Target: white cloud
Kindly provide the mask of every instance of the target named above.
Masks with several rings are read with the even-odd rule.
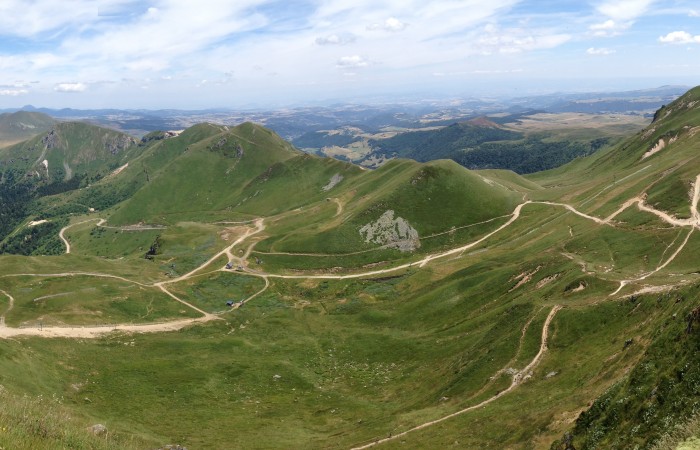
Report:
[[[617,22],[613,19],[609,19],[603,22],[591,25],[589,28],[593,33],[594,36],[599,37],[611,37],[619,35],[623,31],[629,28],[633,25],[633,22]]]
[[[396,32],[404,30],[409,25],[405,23],[394,17],[390,17],[382,23],[374,23],[366,27],[369,30],[382,30],[392,32]]]
[[[498,53],[503,54],[511,54],[542,49],[554,48],[567,42],[571,39],[571,35],[555,33],[550,34],[545,31],[541,31],[542,34],[533,34],[532,32],[537,30],[521,29],[510,29],[502,30],[492,25],[490,25],[484,28],[484,32],[477,38],[476,43],[477,48],[482,55],[490,55]]]
[[[79,27],[98,21],[97,9],[94,1],[88,0],[73,0],[69,4],[48,0],[39,0],[28,3],[24,0],[3,0],[0,4],[0,28],[5,35],[24,37],[33,37],[45,33],[59,32],[69,27]]]
[[[9,88],[11,89],[0,89],[0,96],[16,96],[23,95],[28,93],[28,90],[24,89],[13,89]]]
[[[345,45],[351,43],[355,41],[355,37],[351,35],[344,35],[332,34],[330,35],[316,38],[314,42],[318,45]]]
[[[369,66],[368,60],[358,55],[353,55],[351,56],[346,56],[339,58],[336,64],[336,67],[345,69],[350,68],[360,68]]]
[[[594,24],[590,26],[590,29],[596,31],[604,31],[613,30],[616,28],[616,24],[614,20],[610,19],[609,19],[604,22],[598,24]]]
[[[617,36],[634,25],[635,20],[647,13],[650,7],[656,0],[608,0],[597,5],[596,10],[608,19],[605,21],[591,25],[589,29],[595,37],[612,37]]]
[[[586,53],[590,55],[603,55],[603,56],[612,54],[616,53],[616,50],[611,49],[607,48],[596,48],[592,47],[587,49]]]
[[[700,43],[700,35],[693,36],[689,33],[685,31],[676,31],[668,33],[666,36],[661,36],[658,40],[663,43],[678,44],[685,44]]]
[[[598,5],[596,9],[602,14],[617,21],[628,21],[636,19],[644,14],[655,0],[614,0],[612,1],[607,1]]]
[[[71,82],[69,83],[59,83],[54,86],[54,90],[58,92],[73,93],[83,92],[87,89],[87,85],[83,83],[79,82]]]
[[[696,10],[690,10],[688,14],[689,17],[700,17],[700,11]]]
[[[0,0],[0,33],[20,45],[9,45],[0,50],[0,90],[30,90],[28,102],[76,107],[99,103],[120,106],[213,105],[297,101],[336,95],[350,96],[366,92],[431,89],[440,90],[475,77],[486,80],[489,73],[501,73],[515,65],[534,77],[551,73],[572,75],[571,60],[590,47],[597,52],[616,45],[589,42],[582,49],[564,44],[575,40],[619,34],[654,7],[651,1],[591,0],[566,6],[566,2],[551,2],[550,8],[521,0],[317,0],[305,2],[306,8],[276,8],[274,0],[210,0],[196,4],[190,0],[71,0],[70,7],[55,0],[31,0],[29,9],[26,0]],[[678,1],[672,13],[682,20],[696,6],[691,0]],[[639,27],[639,42],[658,39],[658,27]],[[12,81],[41,79],[41,83],[27,87],[11,86]],[[606,59],[589,57],[588,65],[599,72]],[[58,95],[64,91],[88,91],[92,95]],[[107,80],[114,84],[98,84],[93,80]],[[351,79],[354,91],[348,88],[345,79]],[[147,92],[138,92],[143,85],[151,86]],[[265,74],[276,73],[274,82]]]

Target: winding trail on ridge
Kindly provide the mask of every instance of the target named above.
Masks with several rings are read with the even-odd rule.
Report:
[[[394,440],[405,436],[412,432],[425,428],[450,419],[457,416],[485,406],[512,391],[526,380],[530,374],[537,366],[541,361],[548,349],[549,327],[557,312],[562,309],[562,305],[555,305],[548,315],[544,323],[542,330],[541,344],[538,352],[531,362],[523,369],[514,375],[510,386],[492,397],[474,405],[455,412],[434,420],[429,421],[413,427],[403,432],[384,438],[376,440],[370,443],[352,448],[352,450],[360,450],[368,448]]]
[[[14,299],[10,294],[3,290],[0,290],[0,293],[7,297],[9,301],[9,303],[8,307],[2,315],[0,315],[0,328],[6,327],[5,326],[5,318],[6,314],[12,310],[14,306]]]
[[[187,280],[197,275],[202,275],[201,271],[223,256],[227,257],[229,262],[237,261],[243,266],[245,260],[251,253],[254,243],[250,245],[242,258],[234,256],[232,249],[265,229],[264,218],[254,220],[255,228],[250,228],[231,244],[214,255],[198,267],[179,277],[150,284],[144,284],[114,275],[86,272],[46,274],[12,274],[3,276],[88,276],[113,278],[147,287],[156,287],[173,299],[200,313],[202,317],[177,320],[161,323],[107,325],[103,326],[23,328],[13,328],[5,326],[5,315],[14,307],[14,298],[2,289],[0,293],[9,298],[9,306],[0,317],[0,339],[18,336],[38,336],[50,338],[96,338],[115,331],[145,333],[175,331],[191,325],[222,319],[216,314],[209,313],[179,298],[167,289],[167,285]],[[613,219],[635,203],[639,210],[653,214],[666,223],[674,226],[691,227],[684,240],[668,258],[655,269],[635,279],[622,280],[618,289],[610,295],[614,296],[628,284],[643,280],[667,267],[684,249],[695,229],[700,227],[700,213],[697,208],[700,201],[700,174],[695,180],[690,208],[691,219],[679,219],[645,204],[643,196],[636,196],[626,201],[614,212],[603,219],[581,212],[569,204],[545,201],[526,201],[516,206],[508,221],[475,241],[454,249],[429,255],[420,260],[385,269],[341,275],[284,275],[253,271],[244,266],[242,274],[263,278],[265,283],[263,288],[231,309],[235,309],[264,293],[270,286],[269,278],[296,279],[351,279],[384,274],[416,266],[421,268],[434,260],[461,253],[480,244],[511,225],[519,218],[523,207],[529,204],[540,204],[561,207],[581,217],[600,225],[613,226]],[[550,327],[557,313],[562,309],[562,305],[554,305],[548,314],[542,328],[540,350],[525,367],[513,375],[510,387],[479,403],[413,427],[402,432],[355,447],[351,450],[359,450],[368,448],[404,437],[410,433],[423,429],[486,406],[511,392],[528,379],[547,353]],[[73,226],[96,220],[100,226],[105,219],[89,219],[62,228],[58,234],[66,248],[67,255],[71,252],[71,247],[64,233]],[[338,208],[336,216],[342,214],[342,204],[335,198]],[[523,330],[523,336],[532,319],[532,317]],[[227,271],[221,268],[216,271]]]
[[[105,219],[97,218],[88,219],[83,221],[68,225],[62,228],[59,233],[59,237],[65,246],[66,248],[65,254],[71,254],[71,247],[70,242],[66,239],[65,235],[65,231],[66,231],[72,227],[85,223],[98,220],[98,226],[106,222]]]
[[[184,319],[158,323],[136,324],[122,324],[98,326],[55,326],[35,328],[17,328],[5,326],[3,314],[0,329],[0,338],[5,338],[21,336],[37,336],[51,338],[96,338],[115,331],[149,333],[171,331],[176,331],[192,324],[208,322],[221,319],[218,315],[209,313],[178,297],[167,289],[165,285],[189,279],[223,255],[230,255],[233,247],[239,244],[250,236],[263,230],[264,224],[262,219],[257,219],[255,229],[250,229],[233,243],[198,267],[186,274],[177,278],[155,283],[151,285],[137,282],[126,278],[114,275],[89,272],[72,272],[41,274],[15,274],[5,275],[2,277],[28,276],[43,277],[55,277],[88,276],[116,279],[145,287],[156,287],[173,299],[200,313],[203,317]],[[246,302],[258,296],[269,287],[269,282],[265,277],[265,285],[263,289],[243,301]],[[5,315],[14,304],[14,299],[4,291],[0,291],[10,299],[10,307],[5,313]],[[66,240],[62,232],[69,227],[61,229],[60,238]],[[65,240],[67,246],[68,254],[71,245]],[[73,225],[90,221],[104,219],[91,219]]]
[[[526,201],[516,206],[510,218],[510,219],[501,226],[471,243],[443,252],[429,255],[420,260],[385,269],[342,275],[286,275],[246,271],[253,275],[264,275],[272,278],[293,279],[351,279],[384,274],[416,266],[422,268],[430,262],[434,260],[461,253],[480,244],[509,226],[519,218],[523,207],[530,204],[543,204],[563,207],[580,216],[593,221],[601,225],[612,225],[602,219],[580,212],[570,205],[561,203],[537,201]]]
[[[700,228],[700,214],[698,211],[698,204],[700,201],[700,174],[698,174],[694,183],[692,200],[690,205],[691,219],[678,219],[662,211],[657,210],[645,204],[643,197],[636,197],[627,201],[623,206],[629,206],[635,202],[640,210],[653,214],[660,218],[661,220],[674,226],[690,226],[691,228],[685,239],[668,259],[655,269],[644,274],[636,278],[631,279],[621,280],[618,288],[608,296],[614,296],[620,292],[624,287],[631,283],[641,281],[658,272],[668,266],[681,252],[685,247],[696,228]],[[612,215],[621,212],[622,208]]]
[[[667,260],[653,271],[634,279],[620,281],[620,287],[611,295],[615,295],[627,284],[644,279],[668,266],[684,248],[696,227],[700,229],[700,214],[697,209],[700,198],[700,175],[698,175],[694,185],[691,209],[692,219],[677,219],[664,212],[645,205],[643,197],[635,197],[627,201],[616,211],[604,219],[581,212],[569,204],[545,201],[526,201],[516,206],[508,221],[499,227],[475,241],[460,247],[439,253],[428,255],[420,260],[385,269],[341,275],[283,275],[255,271],[245,267],[241,273],[262,278],[265,282],[265,287],[242,302],[248,302],[269,288],[269,278],[294,279],[353,279],[384,274],[416,266],[421,268],[434,260],[461,253],[480,244],[509,226],[519,218],[523,207],[529,204],[541,204],[562,207],[579,216],[601,225],[613,226],[612,219],[626,209],[636,203],[640,210],[654,214],[665,222],[675,226],[693,226],[683,242]],[[240,262],[251,253],[253,246],[249,246],[243,259],[233,256],[232,249],[253,235],[265,230],[264,218],[254,219],[255,229],[249,229],[231,244],[213,256],[203,264],[182,276],[148,285],[114,275],[89,272],[71,272],[48,274],[12,274],[4,276],[91,276],[117,279],[146,287],[156,287],[175,300],[202,314],[200,318],[178,320],[165,323],[130,325],[115,325],[96,327],[45,327],[41,333],[36,333],[36,329],[3,327],[0,333],[0,338],[25,335],[37,335],[49,337],[97,337],[115,330],[142,332],[172,331],[191,324],[220,319],[219,315],[208,313],[178,297],[168,290],[166,286],[192,278],[221,257],[225,256],[231,261],[236,260]],[[59,236],[66,247],[66,253],[70,253],[71,247],[65,236],[65,231],[74,226],[96,220],[99,225],[106,223],[104,219],[94,218],[68,225],[60,230]],[[225,271],[221,268],[216,271]]]

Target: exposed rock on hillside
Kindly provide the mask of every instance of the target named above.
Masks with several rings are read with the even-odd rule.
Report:
[[[330,182],[321,189],[324,191],[328,191],[334,187],[343,180],[343,176],[338,173],[337,173],[333,175],[329,181]]]
[[[393,218],[395,214],[393,210],[388,210],[376,221],[365,225],[358,230],[367,243],[373,243],[382,245],[388,248],[395,248],[401,251],[412,251],[420,247],[419,236],[417,230],[412,227],[406,220],[400,217]]]
[[[133,145],[137,144],[136,140],[126,135],[119,135],[106,142],[105,145],[106,149],[108,150],[110,154],[115,155],[120,152],[129,148]]]
[[[47,149],[51,149],[55,147],[58,141],[58,137],[55,129],[51,129],[47,134],[47,135],[42,138],[42,143]]]
[[[88,427],[88,431],[95,435],[96,436],[103,436],[107,434],[107,427],[101,424],[95,424],[95,425]]]

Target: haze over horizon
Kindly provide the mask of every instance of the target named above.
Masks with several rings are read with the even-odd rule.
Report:
[[[458,96],[520,96],[562,91],[625,90],[671,84],[700,85],[700,9],[696,1],[623,0],[619,1],[536,1],[532,0],[454,1],[283,1],[275,0],[209,1],[204,8],[187,1],[77,0],[69,5],[53,0],[6,0],[0,6],[0,109],[32,104],[39,107],[185,109],[318,104],[323,102]]]

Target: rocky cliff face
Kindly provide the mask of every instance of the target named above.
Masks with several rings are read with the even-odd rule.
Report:
[[[134,145],[137,145],[137,141],[133,138],[126,135],[120,135],[116,137],[105,143],[106,148],[110,154],[115,155],[120,152],[124,150],[129,148]]]

